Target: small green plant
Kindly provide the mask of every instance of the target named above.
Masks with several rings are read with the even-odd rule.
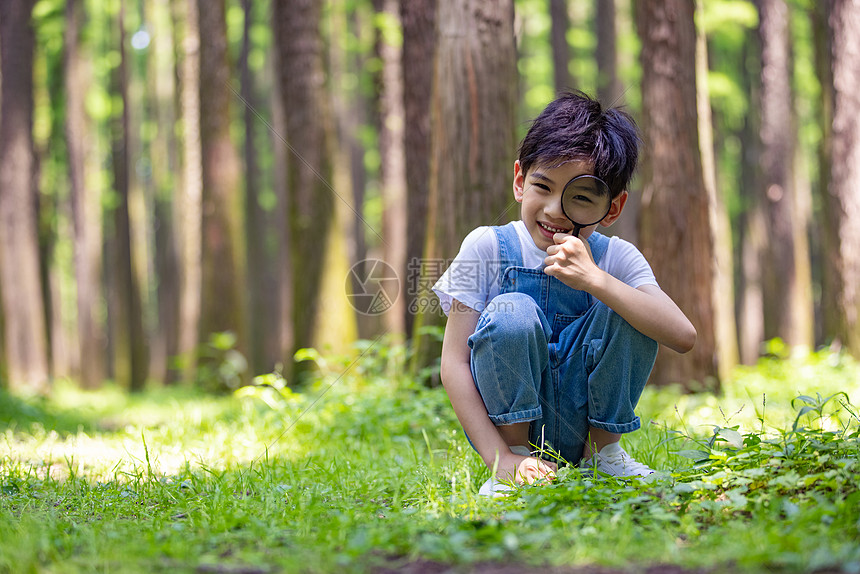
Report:
[[[211,333],[209,340],[198,348],[198,362],[196,383],[201,389],[212,392],[221,392],[234,390],[241,386],[247,376],[248,365],[245,357],[236,347],[238,341],[234,332]]]

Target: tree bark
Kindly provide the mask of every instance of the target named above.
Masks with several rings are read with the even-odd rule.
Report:
[[[345,288],[353,294],[361,292],[364,263],[368,256],[367,236],[381,236],[382,230],[371,229],[363,218],[359,215],[364,204],[368,182],[368,171],[365,165],[366,148],[360,137],[362,128],[379,115],[373,111],[379,100],[361,88],[362,80],[350,86],[346,81],[356,70],[370,70],[369,59],[378,57],[366,50],[349,50],[350,42],[361,37],[364,26],[364,13],[360,10],[333,10],[329,22],[329,78],[333,87],[331,91],[332,111],[337,144],[333,172],[336,190],[349,190],[349,199],[352,212],[345,230],[349,267],[359,272],[349,273],[350,284]],[[371,339],[379,334],[381,322],[379,316],[355,312],[358,335],[360,339]]]
[[[197,0],[173,0],[174,21],[182,31],[182,54],[180,70],[180,101],[182,132],[182,190],[176,200],[177,220],[177,234],[180,246],[180,293],[179,350],[183,364],[183,379],[193,380],[196,367],[196,352],[200,329],[201,295],[201,225],[202,167],[200,133],[200,93],[199,24],[197,10]]]
[[[42,281],[40,276],[37,232],[36,187],[34,179],[33,118],[33,70],[34,36],[31,24],[32,0],[7,0],[0,3],[0,72],[2,76],[0,87],[0,251],[0,275],[5,333],[4,337],[9,385],[11,391],[30,394],[47,393],[49,389],[49,376],[45,309],[42,302]]]
[[[715,255],[713,273],[714,315],[717,358],[720,379],[725,381],[738,361],[737,329],[734,312],[734,270],[731,227],[727,208],[717,187],[712,114],[707,80],[709,69],[706,31],[702,25],[697,29],[696,46],[696,85],[700,149],[705,186],[708,196],[710,224],[714,234],[714,249]],[[700,17],[704,0],[696,0],[696,10]]]
[[[381,162],[380,174],[383,203],[383,227],[382,232],[384,240],[383,260],[394,269],[398,278],[406,278],[407,236],[406,186],[404,134],[405,130],[403,72],[401,60],[401,47],[396,34],[401,33],[398,0],[374,0],[374,6],[378,15],[384,15],[386,21],[384,29],[377,26],[376,50],[381,61],[379,103],[380,130],[379,143]],[[382,316],[388,334],[401,338],[405,331],[405,309],[404,298],[401,292]]]
[[[827,247],[830,254],[828,273],[833,272],[834,284],[833,295],[838,306],[840,321],[834,334],[853,356],[860,358],[860,271],[860,226],[856,225],[860,217],[860,190],[857,183],[860,179],[860,3],[856,0],[833,0],[829,21],[832,37],[833,117],[831,141],[830,181],[827,191],[826,211],[828,216],[828,227],[831,231]]]
[[[236,338],[236,349],[247,356],[248,349],[245,304],[245,269],[241,188],[240,184],[241,168],[238,154],[230,135],[232,89],[230,82],[230,68],[227,42],[225,4],[224,0],[214,1],[198,0],[199,29],[206,32],[200,35],[200,133],[202,169],[201,278],[202,284],[199,343],[206,344],[214,333],[231,332]]]
[[[277,322],[278,330],[276,339],[278,362],[283,365],[287,374],[292,364],[292,353],[294,349],[293,290],[293,271],[291,241],[289,195],[287,187],[287,167],[291,160],[289,153],[285,151],[286,117],[280,83],[278,79],[278,57],[270,57],[271,74],[275,79],[269,98],[272,114],[271,146],[273,150],[273,184],[277,201],[273,216],[277,239],[277,281],[278,297]],[[277,48],[274,44],[271,49],[277,56]]]
[[[495,225],[507,223],[519,213],[510,188],[515,155],[516,63],[513,28],[513,5],[511,1],[443,0],[439,3],[438,38],[432,105],[432,133],[430,187],[427,236],[420,286],[428,291],[419,294],[419,300],[434,301],[429,289],[456,253],[465,235],[479,225]],[[425,335],[417,341],[416,365],[426,364],[439,354],[438,341]],[[442,320],[438,309],[418,309],[417,327],[440,325]]]
[[[321,5],[313,0],[276,0],[274,7],[273,29],[278,52],[278,78],[286,125],[286,140],[290,157],[287,163],[288,218],[290,233],[293,299],[292,303],[294,350],[313,344],[315,322],[320,302],[319,294],[323,273],[324,256],[327,252],[330,228],[334,215],[334,192],[330,184],[332,174],[329,137],[330,121],[325,101],[322,40],[320,31]],[[287,364],[292,364],[292,352],[285,359]]]
[[[595,0],[596,8],[597,47],[596,54],[598,74],[597,83],[597,95],[602,104],[606,106],[618,105],[618,100],[622,97],[623,92],[618,74],[617,33],[615,0]]]
[[[85,144],[88,129],[83,99],[85,87],[79,37],[82,21],[82,7],[79,0],[68,0],[66,6],[66,28],[65,37],[66,135],[71,205],[72,209],[75,274],[77,293],[77,318],[80,364],[80,383],[84,388],[91,389],[101,385],[105,376],[104,361],[105,344],[104,333],[99,317],[99,310],[103,298],[101,283],[101,223],[99,203],[95,190],[85,183],[86,153]]]
[[[661,349],[651,379],[660,384],[676,382],[690,388],[697,382],[709,386],[718,381],[716,358],[712,284],[714,251],[709,216],[709,200],[704,181],[699,146],[696,93],[694,4],[685,0],[645,0],[637,3],[637,22],[641,43],[644,154],[645,159],[642,171],[643,191],[640,234],[642,251],[651,264],[662,288],[688,316],[698,330],[698,341],[691,353],[680,355]]]
[[[803,311],[797,294],[803,280],[799,276],[800,268],[796,259],[796,235],[805,234],[807,230],[798,224],[795,206],[795,191],[793,183],[793,164],[796,135],[793,125],[789,20],[788,5],[782,0],[755,0],[759,13],[759,29],[762,53],[761,84],[761,141],[762,189],[767,226],[768,246],[763,267],[765,271],[765,338],[780,337],[791,347],[800,346],[812,348],[812,331],[803,327]]]
[[[403,53],[402,58],[404,89],[404,113],[406,129],[404,133],[407,212],[410,216],[407,232],[407,273],[402,279],[404,283],[405,329],[408,336],[414,337],[414,327],[419,295],[418,285],[427,227],[426,215],[429,204],[430,158],[431,153],[430,104],[433,88],[433,66],[436,48],[436,24],[437,0],[400,0],[400,7],[403,30]]]
[[[129,209],[129,128],[127,82],[127,61],[125,47],[124,20],[124,1],[121,0],[116,22],[117,28],[116,39],[121,59],[111,75],[111,91],[123,101],[121,114],[111,120],[111,140],[114,187],[118,197],[118,202],[113,211],[113,237],[109,245],[109,251],[112,255],[113,265],[110,271],[113,275],[112,317],[114,346],[114,374],[116,379],[131,391],[139,391],[143,389],[147,375],[146,344],[144,329],[140,289],[135,272],[134,253],[132,249],[131,228]]]
[[[568,13],[567,0],[550,0],[549,12],[551,21],[550,40],[553,58],[554,84],[557,93],[573,89],[573,80],[569,70],[571,50],[567,38],[567,34],[570,27],[570,19]]]
[[[260,204],[259,197],[261,181],[259,170],[255,138],[257,119],[255,113],[257,102],[254,80],[248,62],[251,49],[251,27],[254,17],[252,0],[241,0],[244,17],[241,50],[239,58],[240,92],[243,101],[244,153],[245,212],[246,216],[245,235],[247,239],[247,250],[248,290],[250,297],[248,309],[249,339],[249,371],[254,375],[272,371],[275,363],[269,364],[266,352],[267,320],[271,313],[271,298],[266,290],[267,260],[265,247],[266,233],[266,215]]]
[[[818,266],[816,270],[821,279],[821,288],[818,330],[817,338],[831,344],[836,340],[841,320],[841,314],[837,303],[838,283],[836,276],[838,271],[837,258],[839,241],[834,228],[830,223],[829,208],[829,197],[834,91],[832,71],[832,36],[828,19],[832,9],[832,2],[816,2],[811,10],[816,75],[821,89],[821,95],[817,110],[818,124],[823,128],[818,148],[818,188],[823,209],[819,224],[815,226],[815,236],[820,246],[821,257],[816,260]]]
[[[764,340],[764,301],[762,264],[767,243],[765,218],[762,204],[763,198],[757,191],[761,186],[760,150],[761,144],[759,136],[760,114],[759,106],[751,105],[745,118],[740,138],[742,146],[742,162],[740,168],[740,195],[744,208],[739,217],[739,231],[737,243],[736,257],[739,263],[739,277],[736,301],[736,318],[738,333],[739,356],[741,363],[749,365],[755,364],[761,354],[761,345]],[[760,99],[760,51],[757,35],[749,34],[745,39],[742,59],[749,64],[742,75],[742,89],[749,94],[750,103]]]
[[[152,143],[153,180],[155,189],[153,204],[154,236],[155,253],[154,262],[157,283],[155,295],[158,319],[152,346],[150,370],[152,377],[166,384],[175,383],[182,375],[175,360],[179,352],[180,308],[180,281],[181,267],[176,207],[177,199],[181,194],[178,142],[174,135],[178,109],[176,72],[176,34],[154,34],[149,69],[153,82],[152,95],[157,127],[157,135]],[[160,31],[170,26],[170,0],[156,0],[152,5],[152,25]]]

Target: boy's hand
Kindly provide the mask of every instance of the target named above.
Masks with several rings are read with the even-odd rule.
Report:
[[[506,457],[499,461],[496,477],[505,480],[511,480],[511,470],[515,468],[514,482],[518,484],[530,484],[540,479],[553,480],[557,469],[557,464],[533,457],[526,457],[511,453],[510,458]]]
[[[588,291],[589,281],[593,280],[599,269],[593,260],[589,244],[578,237],[568,234],[556,233],[553,237],[555,244],[547,248],[548,255],[545,259],[544,273],[557,278],[570,287],[575,289]]]

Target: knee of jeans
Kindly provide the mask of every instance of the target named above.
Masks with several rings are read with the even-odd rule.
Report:
[[[505,293],[497,296],[490,301],[482,315],[487,318],[486,322],[518,330],[524,329],[529,330],[542,327],[541,310],[533,298],[523,293]]]
[[[548,327],[540,309],[534,299],[524,293],[505,293],[497,296],[490,301],[482,313],[475,332],[472,338],[491,333],[495,336],[509,336],[528,335],[532,333],[541,333],[545,338]]]

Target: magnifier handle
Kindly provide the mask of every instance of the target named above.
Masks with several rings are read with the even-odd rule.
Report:
[[[574,224],[574,228],[573,229],[572,234],[574,237],[578,237],[582,226],[577,224]]]

